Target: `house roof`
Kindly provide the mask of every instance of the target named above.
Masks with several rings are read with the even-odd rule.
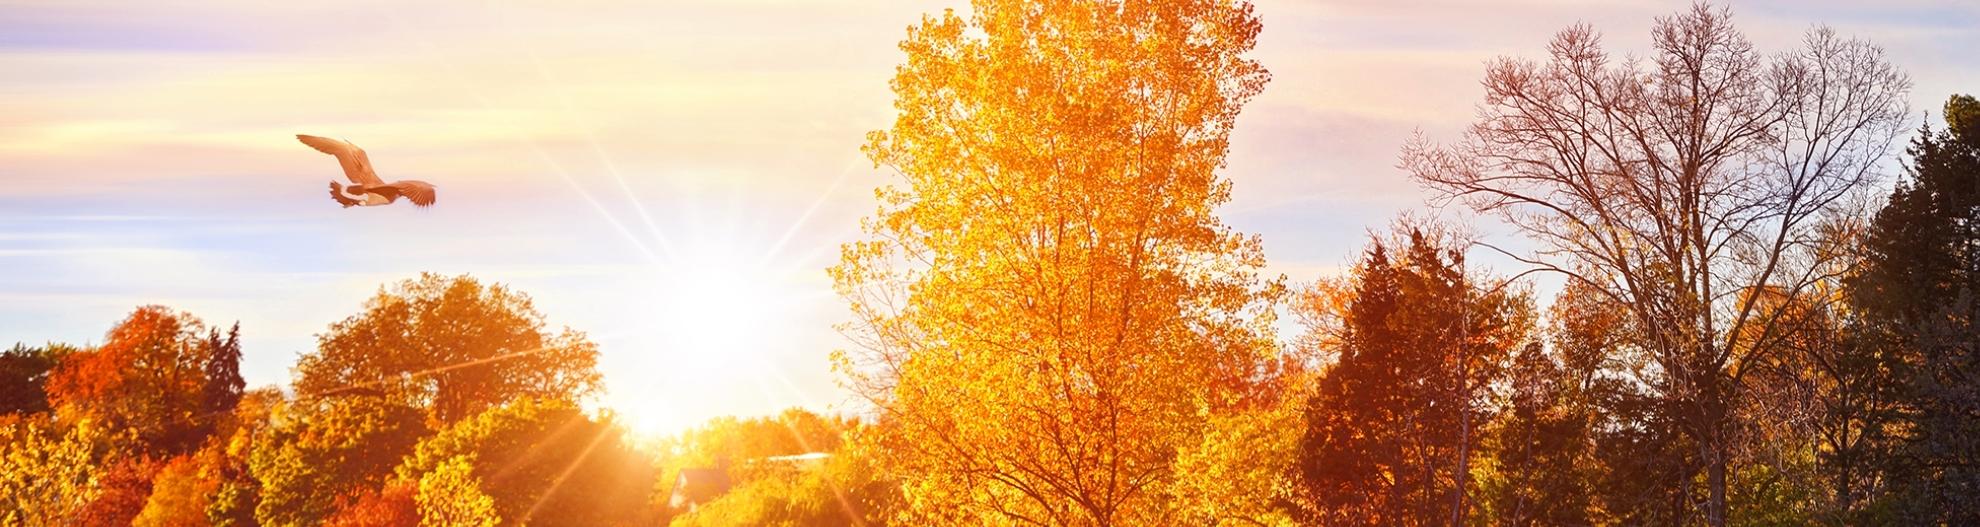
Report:
[[[728,491],[732,486],[726,470],[714,468],[684,468],[679,471],[668,505],[676,508],[706,502]]]

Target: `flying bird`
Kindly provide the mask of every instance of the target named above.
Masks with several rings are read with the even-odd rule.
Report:
[[[417,206],[424,207],[432,205],[436,201],[434,186],[423,181],[405,180],[387,184],[374,172],[365,152],[356,146],[344,141],[315,136],[297,134],[297,138],[303,143],[319,151],[336,157],[352,185],[345,186],[333,180],[330,184],[331,196],[344,207],[386,205],[394,202],[404,196]]]

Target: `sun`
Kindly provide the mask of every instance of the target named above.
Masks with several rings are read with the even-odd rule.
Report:
[[[844,346],[835,326],[843,316],[843,306],[825,300],[835,296],[825,269],[837,260],[839,232],[825,233],[815,217],[858,164],[850,164],[806,206],[787,206],[771,214],[752,206],[763,198],[759,189],[682,187],[660,206],[635,208],[631,215],[613,214],[610,207],[597,207],[638,250],[646,264],[627,269],[622,294],[637,298],[615,313],[630,326],[616,336],[611,364],[601,363],[608,387],[600,403],[643,434],[670,434],[723,415],[765,415],[796,407],[823,411],[844,399],[828,366],[830,351]]]
[[[669,261],[653,268],[659,279],[648,300],[647,326],[638,353],[645,355],[625,370],[605,372],[632,382],[612,391],[610,405],[636,429],[647,433],[670,432],[719,414],[762,413],[750,404],[786,407],[809,404],[786,376],[792,350],[808,349],[801,329],[811,322],[804,311],[807,299],[830,291],[818,283],[822,270],[810,265],[792,265],[789,258],[776,258],[770,243],[737,235],[716,241],[676,246]]]
[[[728,250],[701,251],[674,269],[668,269],[663,281],[660,317],[663,331],[675,352],[690,359],[689,366],[712,367],[735,367],[740,355],[752,353],[773,340],[791,293],[782,282],[787,278]]]

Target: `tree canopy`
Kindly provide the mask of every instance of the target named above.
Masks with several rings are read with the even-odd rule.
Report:
[[[652,472],[625,444],[625,431],[614,423],[585,416],[575,404],[563,400],[524,398],[483,412],[455,424],[420,442],[394,470],[399,479],[421,481],[423,494],[429,477],[439,477],[453,488],[464,485],[461,475],[434,475],[452,463],[466,463],[475,482],[475,492],[488,496],[495,515],[520,524],[547,526],[605,525],[631,518],[638,513],[651,486],[640,484],[654,480]]]
[[[1870,341],[1859,355],[1869,362],[1866,374],[1883,374],[1887,390],[1867,393],[1883,404],[1866,410],[1891,409],[1885,414],[1867,413],[1858,418],[1870,430],[1864,441],[1874,447],[1859,456],[1876,478],[1856,487],[1872,513],[1882,513],[1885,521],[1925,524],[1964,524],[1980,520],[1980,440],[1980,358],[1971,344],[1979,337],[1980,284],[1980,174],[1980,103],[1968,95],[1955,95],[1944,106],[1945,129],[1922,128],[1910,147],[1909,177],[1899,184],[1863,236],[1864,266],[1848,280],[1853,306],[1861,311]]]
[[[599,390],[601,381],[596,369],[597,346],[580,333],[567,328],[554,335],[545,331],[544,317],[535,310],[529,297],[498,284],[485,285],[469,276],[450,277],[425,272],[418,278],[390,285],[365,302],[363,312],[332,325],[328,332],[318,335],[318,349],[298,360],[296,390],[308,397],[379,394],[420,409],[437,425],[449,424],[522,396],[576,400]]]
[[[1307,404],[1297,467],[1302,518],[1317,525],[1439,525],[1464,523],[1476,506],[1469,494],[1476,482],[1468,479],[1479,457],[1480,427],[1488,421],[1491,389],[1503,380],[1514,353],[1531,342],[1534,318],[1530,301],[1503,282],[1475,277],[1464,267],[1463,240],[1441,233],[1414,228],[1392,240],[1375,240],[1343,285],[1324,289],[1349,295],[1346,299],[1323,303],[1341,310],[1326,315],[1336,319],[1339,335],[1334,362],[1322,372],[1317,389]]]
[[[1651,381],[1695,448],[1707,495],[1699,505],[1709,525],[1725,526],[1729,469],[1740,433],[1735,411],[1751,363],[1776,350],[1778,312],[1812,295],[1841,253],[1830,249],[1822,222],[1845,209],[1850,197],[1875,181],[1876,169],[1903,127],[1909,79],[1868,42],[1839,37],[1825,27],[1809,31],[1800,50],[1765,57],[1732,25],[1730,11],[1701,4],[1658,21],[1651,33],[1655,51],[1645,60],[1613,60],[1594,30],[1583,24],[1561,31],[1550,45],[1548,61],[1504,58],[1489,65],[1479,117],[1458,144],[1437,147],[1421,139],[1405,147],[1403,166],[1438,195],[1507,221],[1544,248],[1524,260],[1591,287],[1627,310],[1636,321],[1636,346],[1651,350],[1661,378]],[[1774,293],[1787,296],[1784,302],[1760,302]]]
[[[216,352],[208,343],[204,322],[190,314],[155,305],[141,306],[109,331],[102,346],[69,354],[47,380],[50,402],[65,419],[94,421],[107,429],[130,433],[139,454],[163,457],[191,452],[203,442],[211,421],[218,415],[208,413],[204,398],[208,385],[206,372]]]
[[[1278,290],[1254,276],[1264,257],[1258,240],[1223,225],[1212,211],[1230,198],[1230,183],[1218,177],[1238,111],[1269,79],[1264,67],[1241,55],[1253,47],[1260,25],[1249,3],[1207,0],[1030,2],[979,0],[967,18],[951,12],[924,18],[900,45],[908,57],[891,82],[899,115],[890,129],[871,133],[864,150],[875,163],[898,171],[906,185],[878,191],[883,210],[866,224],[869,240],[846,245],[832,277],[855,314],[848,331],[863,349],[839,357],[852,386],[881,412],[883,453],[903,480],[907,507],[896,520],[918,524],[1161,524],[1173,517],[1174,452],[1203,438],[1208,415],[1257,399],[1276,355],[1266,314]]]

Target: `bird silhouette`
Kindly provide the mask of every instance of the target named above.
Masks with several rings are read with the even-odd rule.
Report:
[[[431,206],[436,200],[435,187],[423,181],[403,180],[387,184],[374,172],[365,152],[356,146],[347,142],[323,137],[297,134],[297,138],[303,143],[319,151],[336,157],[352,185],[345,186],[333,180],[330,184],[331,196],[345,208],[356,206],[374,206],[390,204],[403,196],[419,207]]]

